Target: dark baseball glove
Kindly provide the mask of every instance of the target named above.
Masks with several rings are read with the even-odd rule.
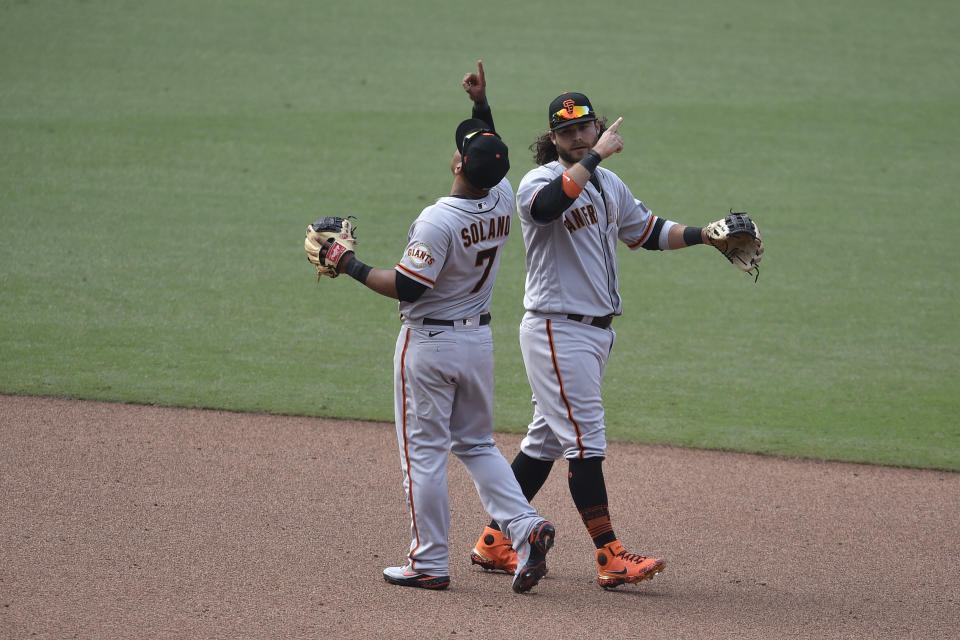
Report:
[[[319,219],[308,226],[305,233],[304,247],[306,251],[308,260],[316,267],[318,279],[323,276],[334,278],[338,275],[337,267],[342,257],[349,251],[353,251],[356,244],[355,228],[351,222],[352,216],[347,218],[332,216],[327,216]]]
[[[706,227],[708,241],[716,248],[735,266],[743,271],[755,276],[755,282],[759,276],[759,265],[764,249],[760,232],[756,224],[745,212],[735,212],[731,209],[730,214]]]

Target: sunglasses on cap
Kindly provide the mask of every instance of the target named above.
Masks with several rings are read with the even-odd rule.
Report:
[[[556,112],[552,115],[550,125],[552,127],[567,121],[577,119],[591,114],[591,108],[588,106],[579,106],[575,105],[571,107],[565,107]]]
[[[491,135],[496,137],[500,140],[500,136],[494,131],[490,129],[479,129],[465,134],[461,147],[466,150],[469,141],[471,141],[475,136],[480,135]]]

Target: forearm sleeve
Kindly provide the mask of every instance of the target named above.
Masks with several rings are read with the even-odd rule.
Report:
[[[492,111],[486,99],[473,104],[472,117],[483,121],[488,124],[490,129],[495,131],[494,120],[493,122]]]
[[[549,222],[560,217],[565,210],[569,208],[575,200],[564,193],[563,188],[563,176],[561,175],[550,182],[536,194],[531,205],[531,217],[540,222]]]

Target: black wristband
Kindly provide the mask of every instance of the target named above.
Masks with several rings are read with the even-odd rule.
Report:
[[[583,166],[592,174],[602,160],[601,155],[592,149],[578,162]]]
[[[686,245],[690,246],[702,243],[702,227],[687,226],[683,232],[683,239]]]
[[[363,263],[354,255],[353,259],[345,266],[344,273],[345,273],[364,285],[372,268],[372,267]]]

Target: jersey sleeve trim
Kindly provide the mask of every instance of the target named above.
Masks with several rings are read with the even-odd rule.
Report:
[[[430,287],[433,288],[435,284],[434,280],[427,278],[420,274],[411,270],[403,265],[398,263],[396,269],[409,277]]]
[[[654,215],[651,215],[647,225],[638,240],[628,245],[629,249],[637,249],[647,240],[658,218]]]

